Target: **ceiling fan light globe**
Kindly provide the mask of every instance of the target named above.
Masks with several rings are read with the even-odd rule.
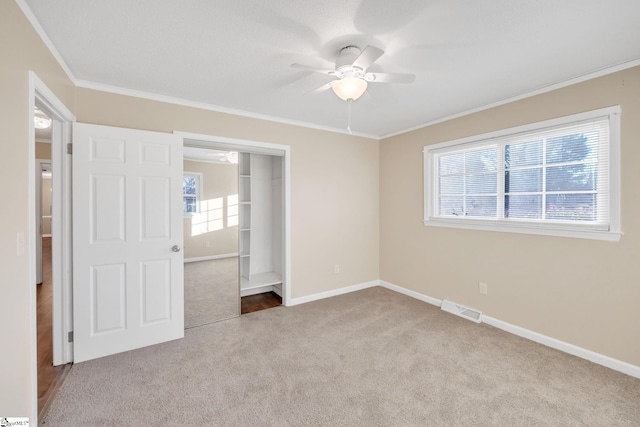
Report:
[[[340,98],[346,101],[350,99],[356,100],[366,91],[368,84],[364,79],[351,77],[349,77],[336,81],[332,86],[334,93]]]

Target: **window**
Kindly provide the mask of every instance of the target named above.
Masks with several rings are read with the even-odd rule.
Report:
[[[620,236],[619,209],[619,106],[590,112],[425,147],[424,153],[425,171],[425,225],[504,231],[612,240],[618,240]]]
[[[202,187],[201,189],[202,175],[201,173],[184,172],[183,179],[183,211],[186,217],[200,212],[200,206]]]

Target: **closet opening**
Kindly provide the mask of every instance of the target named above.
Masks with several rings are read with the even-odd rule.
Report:
[[[199,138],[184,138],[184,194],[183,207],[185,212],[184,231],[185,273],[185,328],[192,327],[286,304],[289,296],[288,282],[289,274],[289,236],[288,173],[289,167],[288,146],[226,139],[208,141],[199,134]],[[215,298],[222,300],[223,294],[229,296],[231,287],[235,292],[235,300],[228,298],[223,314],[214,315]],[[189,270],[198,269],[197,277],[210,288],[206,292],[190,283]],[[222,280],[223,274],[208,266],[226,263],[226,279]],[[191,322],[191,307],[198,306],[199,321]],[[221,157],[226,165],[214,165],[210,158]],[[199,196],[198,207],[189,204]],[[224,286],[225,292],[214,286]],[[227,273],[234,271],[233,278]],[[187,188],[190,184],[196,188]]]
[[[283,187],[282,183],[283,169],[282,157],[263,154],[240,153],[239,162],[240,232],[240,295],[244,298],[243,311],[248,313],[250,307],[260,308],[260,304],[268,306],[277,302],[282,296],[283,258]]]

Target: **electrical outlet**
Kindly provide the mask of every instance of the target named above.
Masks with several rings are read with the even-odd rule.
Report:
[[[340,272],[340,268],[339,264],[335,264],[334,267],[334,272],[335,274],[339,274]]]
[[[488,295],[488,286],[486,283],[480,282],[478,284],[478,289],[480,294],[487,295]]]

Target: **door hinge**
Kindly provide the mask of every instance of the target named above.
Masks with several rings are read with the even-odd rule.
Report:
[[[67,154],[72,154],[72,143],[67,143]]]
[[[74,341],[74,333],[73,331],[69,331],[68,334],[68,341],[69,343],[73,343]]]

